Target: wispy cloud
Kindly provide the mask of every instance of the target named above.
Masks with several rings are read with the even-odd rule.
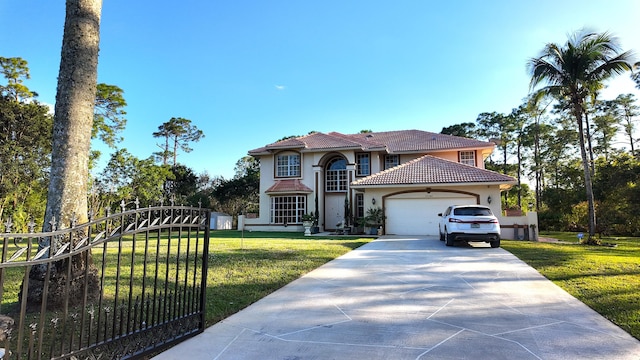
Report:
[[[277,90],[281,91],[286,89],[286,86],[282,85],[275,85],[276,90]]]

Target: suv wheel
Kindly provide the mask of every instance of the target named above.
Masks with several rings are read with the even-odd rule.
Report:
[[[445,233],[446,238],[445,241],[445,245],[448,246],[453,246],[454,244],[454,239],[453,235]]]
[[[490,242],[491,248],[499,248],[500,246],[500,240],[495,240],[497,241],[492,241]]]
[[[445,241],[445,234],[440,231],[440,228],[439,231],[439,240],[441,241]]]

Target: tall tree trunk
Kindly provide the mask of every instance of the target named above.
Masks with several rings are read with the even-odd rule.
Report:
[[[51,171],[45,218],[45,228],[54,216],[58,222],[67,224],[74,214],[80,223],[87,221],[87,187],[89,154],[97,80],[97,72],[99,45],[99,30],[102,0],[66,0],[66,13],[53,128],[53,146]]]
[[[591,137],[591,133],[588,114],[587,110],[585,108],[584,113],[585,126],[584,130],[585,130],[583,137],[584,136],[586,135],[589,153],[589,167],[591,176],[594,176],[595,172],[595,163]]]
[[[99,45],[99,34],[102,0],[67,0],[65,21],[52,136],[53,144],[51,170],[43,230],[50,231],[57,224],[61,227],[68,227],[72,222],[83,223],[88,221],[88,207],[87,198],[89,153],[97,82],[97,72]],[[77,255],[70,262],[55,264],[58,268],[72,265],[74,276],[85,271],[91,262]],[[30,291],[30,300],[34,295],[37,302],[37,283],[33,281],[29,283],[35,287],[35,292]],[[42,274],[35,270],[31,276],[36,279],[42,279]],[[55,251],[61,244],[45,244],[40,246],[51,245],[51,251]],[[53,286],[64,286],[64,281],[53,281]],[[69,289],[74,295],[76,290]],[[91,279],[90,284],[96,283]]]
[[[595,237],[596,218],[595,209],[595,203],[592,185],[592,180],[591,175],[592,175],[590,163],[585,147],[585,131],[582,119],[583,109],[579,103],[574,103],[574,115],[577,122],[579,134],[578,133],[585,182],[585,188],[588,205],[588,219],[589,235],[587,241],[588,244],[598,243]]]
[[[175,167],[177,163],[177,156],[178,140],[178,135],[174,135],[173,154],[173,166]]]
[[[537,212],[539,210],[541,195],[541,187],[542,169],[540,158],[540,130],[539,117],[536,117],[536,121],[534,145],[534,151],[535,173],[535,196],[536,202],[535,206]]]
[[[633,115],[635,114],[632,114],[631,110],[626,107],[623,108],[624,116],[623,114],[626,124],[624,125],[625,131],[629,137],[630,144],[630,148],[632,156],[635,156],[634,140],[633,135]],[[632,103],[627,106],[632,107]]]
[[[168,163],[168,157],[170,153],[169,150],[169,136],[168,133],[165,137],[165,145],[163,153],[163,165],[167,165]]]
[[[517,198],[517,202],[518,208],[522,209],[522,194],[521,173],[521,157],[522,159],[521,150],[521,134],[518,134],[519,137],[517,141],[517,179],[518,187]]]
[[[507,144],[505,141],[503,144],[503,174],[507,175],[508,171],[507,156]],[[504,194],[504,198],[503,200],[504,204],[504,208],[508,208],[508,191],[504,191],[503,194]]]

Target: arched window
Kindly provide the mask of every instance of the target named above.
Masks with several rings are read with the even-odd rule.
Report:
[[[327,165],[325,173],[325,190],[328,192],[340,192],[347,191],[347,180],[346,159],[339,157],[337,157],[330,160]]]

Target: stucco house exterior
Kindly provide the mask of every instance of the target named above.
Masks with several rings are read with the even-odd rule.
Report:
[[[411,235],[438,235],[439,214],[452,204],[482,204],[491,207],[494,213],[501,214],[500,192],[516,184],[515,178],[484,169],[484,161],[494,150],[494,143],[418,130],[395,131],[349,134],[319,132],[280,141],[247,152],[260,160],[260,195],[259,214],[243,220],[244,229],[275,231],[303,231],[302,215],[317,212],[320,231],[332,231],[342,225],[345,215],[345,200],[353,219],[364,217],[370,208],[381,208],[385,216],[382,230],[384,234]]]

